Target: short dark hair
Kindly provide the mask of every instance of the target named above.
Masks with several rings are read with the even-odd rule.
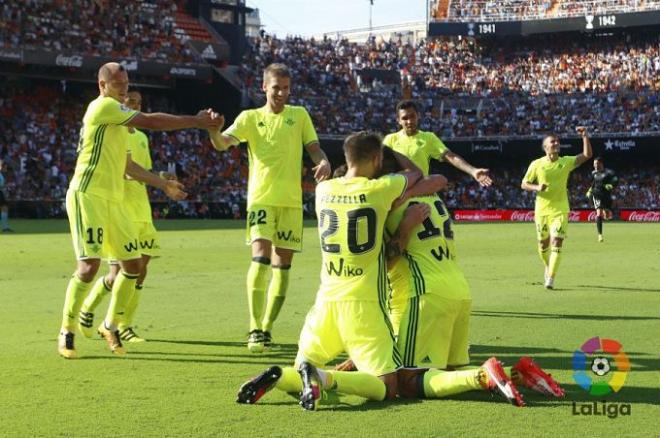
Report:
[[[263,74],[263,79],[264,84],[269,76],[291,78],[291,74],[289,68],[285,64],[281,63],[272,63],[265,68]]]
[[[383,146],[383,159],[381,171],[381,175],[385,175],[399,172],[403,170],[401,166],[397,160],[392,149],[387,146]]]
[[[347,161],[354,163],[362,163],[372,159],[377,154],[382,152],[382,137],[378,133],[367,131],[361,131],[350,135],[345,140],[343,146],[344,153]]]
[[[408,99],[400,101],[396,106],[396,110],[398,114],[399,110],[412,109],[419,114],[419,110],[418,106],[415,101]]]
[[[594,158],[594,161],[604,162],[604,160],[602,156],[598,156]]]

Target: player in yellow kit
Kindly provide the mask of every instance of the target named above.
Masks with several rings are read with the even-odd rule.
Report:
[[[314,306],[308,314],[300,336],[295,368],[274,366],[242,385],[236,402],[254,404],[273,387],[289,393],[301,392],[300,403],[307,410],[315,410],[322,391],[328,390],[357,395],[373,400],[394,399],[398,392],[410,397],[442,397],[471,390],[498,389],[513,402],[522,406],[522,400],[511,383],[502,381],[505,376],[496,358],[489,359],[480,369],[450,373],[438,370],[400,370],[400,356],[396,347],[387,312],[387,284],[385,252],[382,239],[385,220],[393,202],[405,194],[405,189],[419,180],[422,172],[400,153],[394,155],[405,172],[378,177],[383,157],[380,135],[362,132],[349,136],[344,142],[347,170],[345,176],[319,184],[316,191],[316,210],[318,217],[323,262],[320,286]],[[345,351],[360,371],[354,372],[319,369]]]
[[[137,335],[133,327],[133,320],[142,292],[143,286],[147,273],[147,265],[152,257],[158,256],[160,249],[160,245],[157,233],[153,223],[151,208],[145,184],[128,177],[125,182],[125,194],[123,203],[129,215],[135,223],[138,233],[139,252],[142,256],[142,270],[137,280],[134,293],[127,305],[125,312],[118,327],[121,340],[127,342],[143,342],[144,338]],[[110,291],[119,272],[119,263],[115,260],[111,260],[109,273],[97,280],[80,310],[79,327],[80,331],[87,337],[91,337],[94,332],[94,312],[96,308]],[[152,169],[152,163],[149,146],[149,138],[141,131],[134,128],[129,128],[128,143],[128,151],[133,161],[148,171]],[[142,96],[138,90],[128,92],[125,105],[132,110],[141,111]],[[159,176],[175,180],[175,176],[160,171]]]
[[[396,109],[398,122],[401,127],[400,131],[388,135],[384,138],[383,143],[399,153],[409,158],[416,166],[420,168],[426,177],[429,173],[430,159],[446,161],[456,168],[470,175],[482,186],[487,187],[492,184],[488,169],[474,167],[459,155],[449,150],[446,146],[434,133],[420,130],[419,125],[419,112],[414,100],[405,100],[398,103]]]
[[[98,73],[99,96],[90,103],[83,118],[76,165],[66,198],[66,204],[73,244],[77,260],[77,269],[67,285],[60,333],[58,339],[58,353],[69,360],[78,357],[73,340],[80,309],[99,268],[101,258],[116,257],[121,269],[113,286],[109,309],[99,331],[108,344],[112,352],[119,355],[125,354],[117,328],[142,269],[142,260],[138,248],[138,233],[123,204],[125,175],[162,189],[173,199],[182,199],[186,195],[180,183],[162,179],[134,163],[127,155],[128,127],[164,130],[184,129],[188,128],[217,129],[223,121],[211,110],[204,110],[193,116],[177,116],[161,113],[145,114],[122,105],[128,90],[128,73],[122,65],[113,62],[102,65]]]
[[[543,148],[545,156],[533,161],[530,165],[522,181],[521,187],[525,190],[536,192],[535,211],[535,221],[539,254],[545,267],[544,286],[548,289],[554,289],[554,281],[560,261],[562,244],[567,232],[569,208],[567,185],[570,172],[588,160],[592,157],[592,147],[585,127],[580,126],[576,128],[583,141],[583,152],[576,156],[559,157],[560,147],[559,138],[555,135],[548,135],[543,141]]]
[[[287,105],[291,84],[291,76],[288,68],[282,64],[271,64],[264,70],[262,90],[266,93],[266,103],[264,107],[242,111],[232,125],[222,133],[216,130],[209,133],[215,149],[224,150],[244,142],[248,144],[249,172],[247,210],[247,242],[251,247],[252,260],[247,276],[247,291],[250,322],[247,346],[251,352],[258,353],[271,346],[272,341],[271,330],[285,299],[293,254],[302,250],[302,191],[301,187],[303,147],[316,165],[314,169],[316,181],[322,181],[331,175],[330,162],[320,147],[317,135],[308,112],[304,107]],[[267,278],[272,274],[270,285]]]

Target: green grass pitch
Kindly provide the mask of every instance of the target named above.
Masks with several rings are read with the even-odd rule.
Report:
[[[471,353],[474,364],[495,355],[510,366],[522,355],[530,354],[562,383],[568,394],[564,400],[550,400],[524,390],[528,408],[515,408],[484,393],[467,394],[449,399],[376,403],[342,395],[314,413],[304,412],[292,397],[273,390],[255,407],[235,404],[235,393],[242,382],[272,364],[289,365],[294,359],[298,334],[315,294],[321,265],[318,240],[312,223],[305,230],[305,252],[294,259],[289,296],[273,332],[278,348],[264,355],[251,355],[245,347],[247,315],[244,279],[250,258],[241,222],[205,221],[172,221],[159,223],[164,256],[152,263],[135,324],[149,342],[139,345],[129,344],[127,358],[112,358],[101,340],[76,339],[81,360],[65,361],[56,354],[56,337],[59,327],[65,286],[75,264],[67,227],[64,221],[12,221],[16,234],[0,236],[0,328],[0,422],[3,436],[471,436],[657,436],[657,419],[660,415],[660,224],[605,223],[605,243],[597,243],[594,224],[571,224],[554,292],[542,289],[542,269],[536,253],[533,224],[455,225],[460,260],[472,289],[474,303],[471,324]],[[633,365],[621,392],[596,399],[572,382],[572,353],[593,335],[620,340]],[[616,417],[573,415],[573,407],[596,401],[599,410],[603,401],[630,405],[630,415]]]

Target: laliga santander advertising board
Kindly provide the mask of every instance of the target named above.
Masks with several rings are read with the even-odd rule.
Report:
[[[501,221],[524,222],[530,222],[534,221],[534,210],[454,210],[453,214],[456,221],[479,222]],[[632,210],[621,210],[619,213],[619,219],[623,221],[638,222],[660,222],[660,211]],[[596,220],[596,212],[593,210],[574,210],[569,213],[569,221],[574,222],[592,222]]]

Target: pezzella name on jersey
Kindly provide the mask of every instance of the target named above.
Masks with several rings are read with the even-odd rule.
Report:
[[[365,194],[353,195],[324,194],[320,199],[321,203],[338,204],[362,204],[367,203],[367,197]]]

